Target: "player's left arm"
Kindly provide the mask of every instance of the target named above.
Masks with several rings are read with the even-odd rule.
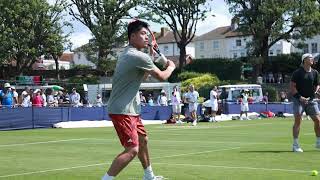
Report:
[[[319,82],[319,74],[316,70],[316,75],[314,80],[315,82],[314,81],[315,87],[315,94],[319,94],[320,92],[319,91],[320,87]]]

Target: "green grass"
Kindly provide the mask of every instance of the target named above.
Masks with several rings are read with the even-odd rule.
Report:
[[[291,147],[292,139],[291,134],[292,118],[285,119],[269,119],[246,121],[231,121],[215,123],[201,123],[195,128],[186,123],[181,126],[173,125],[146,125],[149,135],[149,145],[153,168],[156,174],[162,175],[171,180],[246,180],[250,179],[259,180],[301,180],[316,179],[320,177],[311,176],[311,170],[319,170],[320,154],[314,147],[315,139],[312,121],[303,121],[300,136],[300,141],[305,153],[291,153]],[[105,172],[114,158],[122,149],[113,127],[103,128],[59,129],[45,129],[10,131],[0,131],[0,179],[21,180],[98,180]],[[136,158],[116,179],[124,180],[131,179],[142,179],[143,171],[139,162]]]

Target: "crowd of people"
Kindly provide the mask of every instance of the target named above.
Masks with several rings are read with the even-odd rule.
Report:
[[[14,86],[10,85],[10,83],[4,83],[3,89],[0,89],[0,107],[3,108],[29,107],[74,107],[87,106],[91,106],[86,96],[82,98],[75,88],[73,88],[70,94],[65,90],[61,90],[45,89],[37,89],[33,90],[29,87],[25,87],[23,91],[19,94]],[[98,93],[95,105],[99,107],[103,105],[101,96]]]

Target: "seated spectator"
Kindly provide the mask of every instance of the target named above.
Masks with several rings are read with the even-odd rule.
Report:
[[[148,97],[148,105],[150,106],[154,106],[154,103],[152,94],[149,94]]]
[[[72,92],[70,95],[70,102],[72,107],[77,107],[81,106],[80,100],[81,100],[80,94],[76,91],[76,88],[74,88],[73,87]]]
[[[59,91],[59,106],[66,107],[70,106],[70,101],[69,96],[66,91]]]
[[[19,105],[18,94],[15,87],[13,86],[11,86],[11,88],[13,95],[13,106],[16,107]]]
[[[161,90],[161,92],[159,96],[158,95],[158,100],[157,101],[158,105],[163,106],[168,106],[168,100],[166,96],[166,94],[164,90]]]
[[[266,92],[265,95],[264,95],[262,100],[264,104],[267,104],[269,99],[268,94],[268,92]]]
[[[280,94],[280,102],[288,102],[287,95],[284,91],[281,91]]]
[[[24,107],[30,107],[32,106],[31,99],[31,91],[29,87],[25,87],[24,91],[21,93],[21,106]]]

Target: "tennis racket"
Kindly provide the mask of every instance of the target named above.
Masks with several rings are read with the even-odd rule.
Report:
[[[150,35],[149,42],[148,46],[151,47],[152,47],[152,48],[159,56],[156,60],[155,58],[155,62],[159,63],[163,65],[166,65],[168,60],[167,59],[164,55],[165,54],[162,54],[156,41],[156,39],[153,32],[148,28],[149,33]]]

